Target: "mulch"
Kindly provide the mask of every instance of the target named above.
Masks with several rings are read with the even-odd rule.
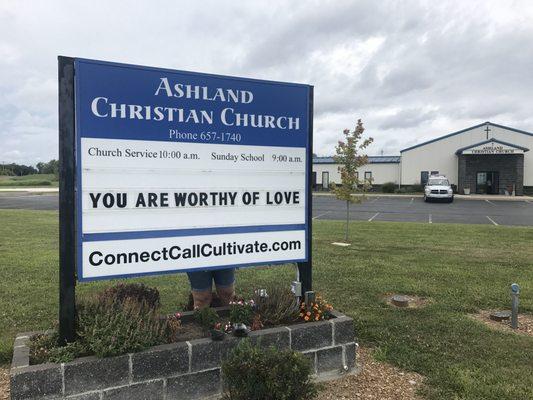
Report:
[[[0,368],[0,400],[8,400],[9,398],[9,370],[6,368]]]
[[[358,374],[347,376],[338,380],[327,382],[319,394],[316,400],[329,400],[333,399],[342,400],[420,400],[423,398],[417,395],[417,391],[422,387],[424,379],[420,374],[409,372],[405,372],[387,363],[375,361],[372,355],[372,350],[363,348],[359,348],[357,358],[360,371]]]
[[[510,320],[501,321],[501,322],[490,319],[490,314],[495,310],[483,310],[476,314],[471,314],[470,317],[485,324],[490,328],[506,332],[530,336],[533,336],[533,315],[525,314],[518,314],[518,327],[516,330],[512,328],[511,329]]]

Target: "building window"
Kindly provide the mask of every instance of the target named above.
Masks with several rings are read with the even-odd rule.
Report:
[[[434,175],[439,175],[439,171],[431,171],[431,175],[433,176]]]
[[[429,175],[429,172],[427,171],[421,171],[421,177],[420,181],[423,186],[427,184],[428,179]]]
[[[370,171],[365,171],[364,176],[365,181],[370,182],[371,182],[372,178],[372,172]]]

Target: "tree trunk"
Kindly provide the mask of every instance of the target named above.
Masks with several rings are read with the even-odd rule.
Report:
[[[345,241],[347,243],[348,243],[348,239],[349,221],[349,206],[350,202],[348,201],[346,201],[347,211],[346,217],[347,215],[346,224]]]

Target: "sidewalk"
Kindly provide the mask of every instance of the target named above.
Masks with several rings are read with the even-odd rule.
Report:
[[[482,200],[505,201],[522,201],[533,202],[533,196],[516,196],[494,195],[480,195],[476,194],[466,195],[454,194],[455,199],[468,200]],[[368,197],[379,197],[402,198],[423,198],[423,194],[419,193],[413,194],[403,194],[381,193],[374,192],[364,194]],[[313,192],[313,195],[320,196],[334,196],[334,194],[330,192]]]
[[[40,187],[42,188],[34,187],[25,187],[22,186],[18,187],[0,187],[0,193],[5,192],[19,192],[40,193],[58,193],[60,188],[56,187]]]

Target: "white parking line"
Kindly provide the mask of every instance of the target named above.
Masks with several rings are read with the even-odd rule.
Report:
[[[496,206],[496,204],[492,202],[491,201],[486,199],[485,201],[490,204]]]
[[[409,206],[412,204],[413,204],[414,198],[413,196],[410,201]]]
[[[532,202],[529,200],[525,200],[526,203],[533,204],[533,202]]]
[[[333,211],[327,211],[327,212],[320,214],[312,218],[313,220],[325,215],[330,213]]]
[[[430,223],[431,225],[432,221],[432,214],[429,214],[429,219],[428,223]]]
[[[488,216],[486,216],[487,219],[495,225],[497,226],[500,225],[493,220],[493,219]]]
[[[375,214],[367,221],[370,222],[376,217],[380,214],[379,212]]]
[[[373,200],[369,202],[370,203],[368,204],[373,203],[380,199],[380,197],[378,197]]]

